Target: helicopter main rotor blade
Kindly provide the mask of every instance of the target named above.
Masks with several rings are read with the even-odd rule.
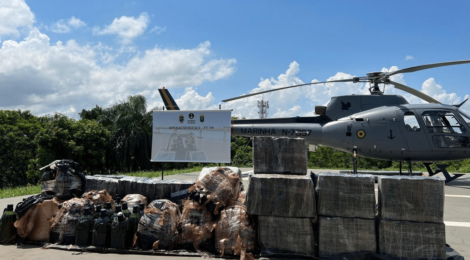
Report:
[[[430,103],[435,103],[440,104],[442,103],[429,96],[423,93],[405,85],[393,81],[389,81],[386,83],[392,84],[396,87],[395,88],[402,90],[420,98]]]
[[[464,60],[460,61],[444,62],[417,66],[406,68],[388,73],[384,74],[388,77],[396,74],[405,73],[414,72],[427,69],[445,66],[455,65],[462,64],[470,63],[470,60]]]
[[[237,97],[222,100],[222,102],[226,102],[244,98],[261,94],[272,92],[285,89],[297,87],[310,85],[327,83],[344,82],[350,82],[357,81],[357,77],[356,79],[351,79],[335,80],[320,82],[305,83],[303,84],[289,86],[273,89],[259,92],[253,93],[248,94]]]

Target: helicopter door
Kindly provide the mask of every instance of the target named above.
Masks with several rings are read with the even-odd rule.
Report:
[[[413,112],[409,111],[404,113],[404,118],[402,126],[403,131],[402,132],[405,137],[409,152],[415,152],[430,151],[431,149],[429,142],[424,129],[420,125],[416,116]]]

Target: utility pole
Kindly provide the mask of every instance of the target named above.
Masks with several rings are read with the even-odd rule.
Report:
[[[258,115],[259,113],[260,118],[267,118],[268,113],[267,111],[269,107],[269,101],[266,101],[262,99],[258,101],[258,105],[259,110]]]

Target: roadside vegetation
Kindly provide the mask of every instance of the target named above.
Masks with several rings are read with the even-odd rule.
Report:
[[[132,176],[149,177],[160,177],[162,166],[166,175],[170,175],[187,172],[199,171],[205,166],[215,166],[215,164],[187,163],[169,163],[163,164],[150,162],[152,131],[152,111],[159,108],[148,109],[146,98],[138,94],[107,108],[97,107],[89,110],[83,109],[79,114],[78,120],[59,114],[40,116],[34,116],[28,111],[15,110],[17,111],[0,110],[0,198],[40,193],[40,189],[38,185],[41,175],[39,168],[57,159],[71,159],[81,164],[88,175],[105,174],[124,174]],[[319,146],[316,152],[309,152],[308,168],[347,169],[352,169],[351,155],[326,147]],[[250,138],[233,136],[231,142],[231,165],[239,167],[252,167],[252,142]],[[398,170],[398,162],[383,161],[359,157],[358,162],[358,169],[383,170]],[[470,159],[459,161],[441,162],[448,165],[448,172],[470,173]],[[427,171],[422,163],[413,163],[413,171]],[[404,169],[408,166],[404,163]]]

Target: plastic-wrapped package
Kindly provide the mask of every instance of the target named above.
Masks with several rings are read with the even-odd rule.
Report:
[[[144,211],[144,215],[140,219],[138,226],[137,237],[138,235],[138,243],[141,249],[145,250],[154,249],[164,249],[171,250],[177,247],[178,235],[178,223],[180,219],[180,213],[177,205],[168,200],[153,200]]]
[[[123,202],[122,203],[122,211],[124,215],[125,218],[129,218],[132,213],[131,212],[128,208],[128,205],[126,201],[125,201]]]
[[[375,185],[374,176],[369,174],[343,174],[321,173],[318,176],[317,184],[318,198],[318,215],[326,216],[359,218],[372,219],[375,217],[376,206],[375,195]]]
[[[108,223],[109,223],[109,219],[107,215],[106,209],[102,209],[100,213],[100,217],[94,221],[94,225],[92,239],[92,245],[99,248],[104,248],[108,246],[107,241],[108,236],[109,238],[110,231]]]
[[[112,203],[114,202],[112,196],[108,193],[106,189],[104,189],[102,190],[97,191],[95,190],[89,191],[83,194],[82,197],[83,198],[89,201],[89,203],[95,205],[99,205],[103,206],[106,202],[110,202]]]
[[[140,189],[136,189],[136,187],[132,184],[137,183],[137,181],[142,178],[137,177],[127,176],[118,180],[118,189],[116,193],[117,194],[122,198],[128,194],[136,194],[134,193],[141,194]]]
[[[84,191],[85,178],[81,167],[78,163],[71,160],[57,160],[39,170],[44,171],[42,178],[41,187],[41,193],[51,195],[63,199],[68,199],[73,197],[77,197],[81,196]]]
[[[305,139],[278,138],[270,137],[254,137],[253,142],[253,158],[254,174],[282,174],[305,175],[307,174],[307,163],[308,161],[307,146]]]
[[[211,171],[202,171],[194,186],[191,187],[187,190],[193,194],[193,198],[199,203],[204,204],[212,203],[216,206],[212,213],[217,214],[223,208],[236,201],[238,198],[241,187],[241,179],[239,173],[234,171],[227,167],[226,168],[218,167]]]
[[[85,247],[90,245],[92,240],[92,232],[94,224],[94,220],[90,210],[91,208],[88,207],[84,209],[83,215],[79,218],[76,230],[75,244],[81,247]]]
[[[256,230],[250,216],[246,212],[246,207],[235,205],[237,206],[231,206],[226,208],[220,212],[220,217],[215,228],[215,250],[223,256],[226,254],[229,255],[241,255],[242,251],[244,253],[252,251],[255,249],[256,237]]]
[[[124,216],[122,212],[119,212],[114,219],[111,226],[111,237],[110,246],[111,248],[122,249],[126,249],[129,247],[128,245],[129,225],[128,221]]]
[[[156,186],[159,180],[158,178],[140,178],[133,184],[138,186],[140,188],[135,190],[134,190],[125,196],[127,196],[130,194],[139,194],[145,197],[146,199],[145,205],[147,201],[151,201],[157,199],[156,190]]]
[[[15,226],[16,216],[15,212],[13,210],[13,204],[9,204],[5,210],[3,212],[0,222],[0,244],[12,244],[15,242],[17,231]]]
[[[207,174],[213,171],[215,171],[220,167],[204,167],[201,171],[198,177],[199,180],[204,178],[206,174]],[[227,169],[238,174],[239,178],[242,179],[242,174],[241,170],[237,167],[227,166],[222,167],[225,169]]]
[[[66,216],[69,212],[74,211],[78,211],[79,215],[85,205],[90,205],[88,200],[81,198],[74,198],[67,201],[63,202],[60,210],[58,210],[56,215],[51,221],[51,235],[54,239],[49,242],[54,243],[59,243],[64,244],[64,236],[66,220]],[[69,234],[68,239],[71,239]],[[70,228],[68,233],[70,234]],[[70,243],[71,245],[74,241]]]
[[[388,258],[441,260],[446,259],[446,249],[445,228],[445,224],[441,223],[426,223],[403,221],[397,221],[381,220],[379,227],[379,254],[387,256]]]
[[[80,209],[72,209],[71,211],[66,213],[63,218],[62,222],[63,226],[62,235],[61,233],[62,239],[61,244],[67,245],[71,245],[75,244],[76,232],[77,227],[80,216]]]
[[[369,252],[374,253],[377,251],[376,239],[375,220],[373,219],[350,218],[336,217],[319,217],[318,239],[319,251],[319,257],[329,257],[341,254],[349,254]]]
[[[264,174],[251,176],[249,188],[246,197],[247,213],[251,215],[287,217],[294,217],[298,218],[303,217],[313,218],[316,217],[315,197],[314,184],[311,178],[306,176],[287,175],[275,174]]]
[[[129,234],[127,238],[127,243],[130,248],[133,248],[134,244],[134,238],[136,233],[137,233],[139,221],[140,221],[139,207],[138,206],[134,206],[130,208],[132,213],[128,219],[129,225]]]
[[[130,207],[139,206],[142,202],[145,206],[147,203],[147,199],[145,196],[138,194],[127,194],[122,200],[122,202],[127,202],[127,204],[130,209]]]
[[[443,179],[436,177],[402,176],[380,176],[378,179],[378,203],[379,215],[381,219],[394,220],[443,223],[444,201],[444,187],[445,183]]]
[[[115,178],[106,177],[88,176],[87,174],[86,179],[86,191],[99,190],[97,191],[105,189],[108,193],[109,194],[115,194],[118,190],[119,180]]]
[[[179,248],[199,250],[200,249],[208,251],[213,251],[214,247],[214,236],[213,231],[216,225],[212,215],[204,206],[194,201],[186,200],[183,203],[183,210],[180,222],[178,226],[179,236]]]
[[[172,198],[171,194],[182,190],[187,189],[194,185],[194,181],[184,180],[174,180],[168,179],[170,180],[159,180],[155,185],[155,194],[156,198],[161,199],[168,199],[175,203],[179,205],[181,204],[181,199],[179,198]]]
[[[315,252],[314,243],[314,238],[313,219],[309,218],[290,218],[270,216],[258,216],[258,237],[260,252],[261,256],[286,256],[291,257],[296,256],[309,257],[313,257]]]

